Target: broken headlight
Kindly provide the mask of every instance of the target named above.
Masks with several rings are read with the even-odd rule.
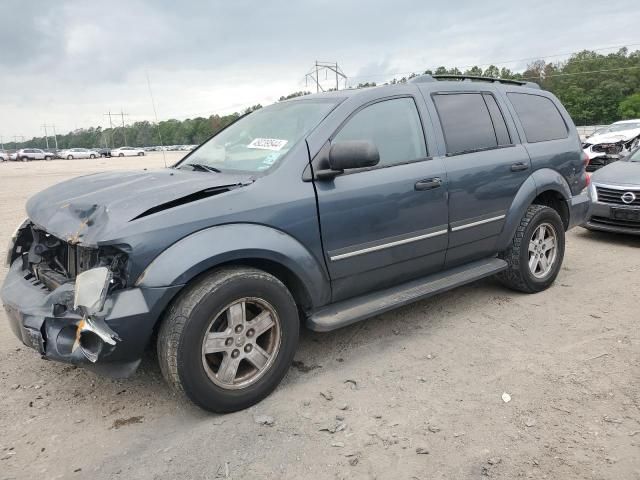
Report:
[[[104,305],[110,282],[112,278],[112,272],[106,267],[98,267],[83,272],[77,275],[75,280],[74,299],[74,309],[79,310],[86,316],[94,315],[101,311]]]
[[[6,265],[10,267],[13,256],[14,251],[16,242],[20,231],[24,228],[29,221],[29,219],[25,218],[14,231],[10,238],[9,243],[7,250]]]

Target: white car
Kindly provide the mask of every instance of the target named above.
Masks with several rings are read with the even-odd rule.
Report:
[[[24,149],[20,149],[11,155],[9,159],[19,161],[40,160],[51,160],[56,157],[53,153],[47,152],[41,149],[33,148],[28,148]]]
[[[100,154],[94,150],[83,148],[71,148],[58,152],[58,157],[71,160],[72,159],[95,158],[100,157]]]
[[[9,155],[6,151],[2,150],[0,150],[0,162],[8,161],[9,159]]]
[[[583,145],[583,149],[591,161],[587,169],[592,171],[597,169],[619,159],[622,156],[627,154],[640,145],[640,119],[635,119],[616,122],[609,126],[598,130],[597,132],[584,140]]]
[[[137,156],[144,156],[145,153],[143,149],[139,148],[129,147],[126,146],[111,150],[111,156],[114,157]]]

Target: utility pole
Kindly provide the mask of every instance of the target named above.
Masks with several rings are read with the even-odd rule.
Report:
[[[113,127],[112,118],[112,114],[109,110],[109,112],[104,114],[104,116],[108,116],[109,118],[109,123],[111,131],[111,140],[112,146],[116,146],[114,145],[113,144]]]
[[[48,125],[44,124],[40,127],[43,128],[45,133],[45,137],[46,147],[47,151],[49,148],[48,137],[47,126]]]
[[[51,125],[51,126],[53,130],[55,146],[56,150],[58,150],[57,136],[56,132],[55,125]]]
[[[127,145],[126,130],[125,125],[124,116],[128,116],[128,114],[123,113],[122,108],[120,113],[122,121],[122,126],[124,137],[124,141],[125,145]]]
[[[308,80],[310,80],[316,85],[316,92],[325,91],[319,80],[319,73],[323,71],[326,73],[330,71],[335,73],[335,90],[339,90],[339,83],[340,79],[344,79],[344,84],[346,89],[347,77],[339,66],[338,62],[321,62],[316,60],[313,69],[305,75],[305,85]]]
[[[0,136],[0,150],[4,150],[3,138],[4,137]]]

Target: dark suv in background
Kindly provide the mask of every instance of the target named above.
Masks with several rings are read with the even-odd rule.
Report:
[[[16,336],[48,358],[84,365],[115,376],[133,373],[151,339],[156,339],[160,366],[167,381],[203,408],[223,412],[246,408],[268,395],[285,375],[297,346],[300,323],[316,331],[329,331],[495,273],[506,286],[530,294],[550,287],[563,263],[566,230],[584,221],[589,206],[585,157],[574,124],[556,97],[533,84],[493,79],[421,76],[407,84],[325,93],[281,102],[251,113],[222,131],[169,169],[101,174],[71,179],[35,195],[27,202],[28,219],[17,229],[9,254],[10,269],[0,293]]]

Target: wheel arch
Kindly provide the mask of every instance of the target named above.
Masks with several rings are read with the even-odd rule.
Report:
[[[175,243],[155,258],[135,282],[136,286],[143,288],[163,287],[188,284],[201,275],[221,267],[235,265],[249,266],[263,270],[277,278],[288,288],[301,309],[308,310],[327,303],[330,299],[330,284],[327,274],[309,250],[291,236],[273,228],[255,224],[230,224],[209,228],[192,234]]]
[[[566,229],[568,228],[570,219],[569,201],[572,196],[569,185],[564,177],[555,170],[544,168],[536,171],[525,180],[516,195],[506,215],[506,219],[502,232],[498,238],[497,250],[502,251],[509,245],[523,216],[530,205],[537,204],[548,206],[558,212]]]

